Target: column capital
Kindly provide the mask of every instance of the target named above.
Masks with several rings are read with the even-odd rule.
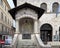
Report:
[[[35,19],[34,22],[39,20]]]
[[[19,21],[19,19],[16,19],[16,21]]]
[[[15,32],[15,34],[20,34],[20,32]]]

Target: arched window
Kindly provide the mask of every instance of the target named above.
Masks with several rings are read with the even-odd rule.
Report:
[[[45,10],[46,13],[47,11],[47,4],[46,3],[42,3],[41,6],[41,8]]]
[[[52,10],[55,14],[56,13],[59,6],[60,5],[56,2],[55,3],[54,2],[52,6]]]

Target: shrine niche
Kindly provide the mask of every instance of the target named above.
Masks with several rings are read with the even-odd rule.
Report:
[[[25,33],[26,34],[35,32],[34,31],[34,24],[33,19],[29,18],[24,18],[20,19],[20,22],[19,27],[20,25],[19,29],[20,27],[20,31],[23,35]]]

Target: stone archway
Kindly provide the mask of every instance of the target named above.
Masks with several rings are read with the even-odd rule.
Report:
[[[19,31],[22,35],[22,38],[25,39],[31,39],[31,35],[34,31],[34,20],[32,18],[24,17],[26,18],[21,18],[19,21]]]
[[[52,41],[52,26],[51,25],[46,23],[47,24],[43,24],[40,29],[40,36],[42,40],[46,45],[48,43],[46,42]]]

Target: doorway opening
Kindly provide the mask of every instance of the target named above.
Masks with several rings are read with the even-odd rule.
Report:
[[[44,43],[45,44],[47,44],[47,42],[52,41],[52,26],[51,25],[46,23],[47,24],[43,24],[40,29],[40,37]]]

